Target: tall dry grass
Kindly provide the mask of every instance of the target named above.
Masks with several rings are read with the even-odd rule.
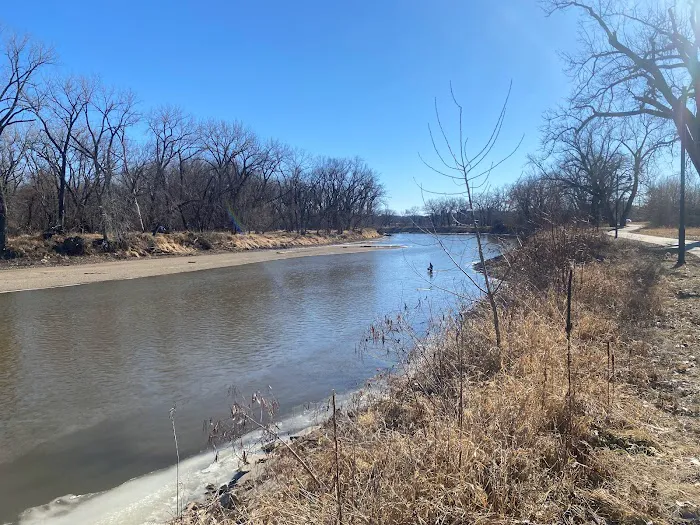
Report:
[[[502,288],[498,299],[503,328],[502,346],[497,348],[487,306],[480,304],[449,322],[439,336],[416,348],[406,372],[391,379],[387,392],[365,408],[342,412],[312,437],[295,442],[296,450],[321,483],[306,476],[293,456],[282,450],[269,462],[254,489],[241,492],[242,503],[233,511],[199,514],[199,523],[364,523],[368,524],[545,523],[630,523],[669,522],[678,518],[677,498],[700,497],[698,485],[683,477],[677,461],[687,450],[665,448],[653,430],[668,425],[625,384],[625,370],[614,369],[614,354],[628,342],[638,324],[659,311],[657,266],[641,260],[636,250],[613,248],[604,237],[589,231],[564,230],[543,233],[533,238],[496,271],[508,274],[508,284]],[[566,275],[573,267],[571,361],[567,362],[566,314]]]
[[[102,257],[119,258],[190,255],[208,251],[222,252],[305,247],[366,240],[377,238],[379,234],[373,228],[355,231],[347,231],[342,234],[318,232],[301,235],[293,232],[277,231],[260,234],[255,233],[235,234],[228,232],[177,232],[153,235],[149,233],[128,233],[113,242],[106,249],[101,242],[102,237],[98,234],[77,234],[71,237],[83,239],[84,252],[74,256],[97,258]],[[63,242],[69,236],[57,235],[47,240],[35,235],[22,235],[9,239],[6,255],[17,264],[31,264],[38,261],[59,263],[65,260],[65,254],[61,248]]]

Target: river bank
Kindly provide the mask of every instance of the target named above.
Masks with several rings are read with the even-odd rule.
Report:
[[[56,235],[47,238],[37,235],[22,235],[8,238],[4,256],[0,258],[0,270],[31,266],[50,267],[159,257],[238,252],[272,249],[282,249],[321,246],[375,239],[382,236],[374,228],[342,232],[342,234],[321,232],[308,232],[303,235],[294,232],[276,231],[265,233],[200,232],[146,233],[127,232],[121,239],[106,245],[99,234],[78,234]]]
[[[700,423],[700,378],[697,367],[700,335],[693,306],[700,296],[700,263],[694,260],[679,270],[663,249],[639,246],[578,230],[535,237],[494,270],[506,279],[498,297],[503,343],[496,347],[490,313],[483,303],[445,325],[428,340],[420,341],[410,359],[415,365],[391,379],[387,393],[363,409],[338,411],[319,431],[275,449],[252,480],[241,479],[204,503],[191,505],[183,520],[188,524],[378,522],[393,524],[474,522],[681,523],[700,519]],[[566,287],[570,262],[576,261],[572,283],[572,328],[569,347],[566,326]]]
[[[103,254],[80,257],[54,255],[52,260],[42,264],[42,259],[31,257],[22,259],[23,266],[12,265],[10,260],[0,266],[0,293],[70,286],[107,281],[132,279],[235,266],[291,258],[366,252],[387,247],[361,243],[380,237],[374,230],[366,230],[362,233],[347,233],[340,236],[334,235],[329,236],[312,234],[301,236],[279,233],[264,235],[242,235],[232,236],[235,243],[227,248],[212,249],[205,251],[174,242],[172,234],[155,236],[153,242],[160,247],[161,255],[123,256],[111,254]]]

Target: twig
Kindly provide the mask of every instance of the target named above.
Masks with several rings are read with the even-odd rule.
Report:
[[[304,469],[322,489],[326,490],[326,486],[320,481],[316,475],[306,463],[289,444],[282,439],[272,428],[264,425],[256,420],[246,413],[242,412],[243,417],[250,421],[260,429],[271,434],[275,439],[277,441],[284,445],[300,464]]]
[[[335,478],[338,513],[338,524],[342,525],[343,521],[342,506],[342,499],[340,483],[339,453],[339,446],[337,432],[336,409],[336,395],[334,390],[332,393],[332,397],[333,417],[332,415],[335,449]]]
[[[176,471],[176,513],[177,517],[181,516],[180,504],[179,499],[179,465],[180,461],[179,450],[176,432],[175,425],[175,417],[176,405],[173,405],[169,413],[172,426],[175,445],[177,458]]]
[[[573,276],[573,268],[570,268],[568,280],[567,299],[566,335],[567,337],[567,364],[568,386],[568,393],[567,393],[569,413],[568,423],[569,437],[571,436],[572,429],[573,407],[572,373],[571,335],[572,328],[571,315],[572,284]]]
[[[456,340],[458,346],[459,364],[459,408],[458,421],[460,440],[458,465],[460,472],[462,467],[462,450],[461,441],[463,429],[463,424],[464,406],[463,402],[464,396],[464,377],[463,354],[463,344],[461,344],[460,337],[462,329],[462,325],[461,314],[460,315],[460,325],[457,329]]]
[[[610,340],[607,343],[607,364],[606,368],[607,376],[607,405],[609,411],[610,409],[610,387],[611,375],[610,371],[611,367],[611,351]]]

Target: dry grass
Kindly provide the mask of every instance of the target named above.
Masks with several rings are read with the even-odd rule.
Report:
[[[678,239],[678,228],[668,227],[645,227],[637,231],[637,233],[654,236],[674,239]],[[686,230],[686,240],[700,241],[700,227],[688,227]]]
[[[534,237],[511,261],[507,287],[501,292],[500,305],[504,330],[502,348],[495,348],[493,329],[484,305],[448,323],[440,334],[419,345],[411,357],[413,365],[391,380],[387,393],[366,408],[337,415],[338,460],[332,424],[293,445],[322,483],[316,484],[289,452],[277,451],[252,489],[247,485],[236,493],[241,502],[233,511],[223,511],[213,500],[208,511],[188,514],[184,520],[191,523],[338,523],[342,511],[343,523],[428,524],[487,523],[681,523],[683,518],[700,518],[700,430],[695,419],[682,420],[645,398],[653,348],[639,344],[667,306],[659,287],[661,260],[653,251],[620,243],[613,249],[601,235],[569,230]],[[565,297],[560,276],[568,271],[569,261],[576,261],[573,295],[572,374],[573,391],[569,399],[565,322]],[[334,484],[337,470],[340,481],[340,492]]]
[[[366,240],[378,237],[376,230],[365,229],[360,231],[352,231],[341,234],[309,233],[302,235],[281,231],[258,234],[252,233],[235,235],[228,232],[178,232],[153,235],[149,233],[127,233],[106,251],[100,244],[101,236],[97,234],[75,234],[83,240],[85,250],[82,255],[71,256],[61,252],[60,245],[69,236],[58,236],[45,240],[36,235],[22,235],[8,239],[8,259],[4,260],[0,259],[0,264],[7,266],[29,266],[39,264],[57,265],[81,262],[159,256],[171,256],[194,255],[205,251],[222,252],[305,247]]]

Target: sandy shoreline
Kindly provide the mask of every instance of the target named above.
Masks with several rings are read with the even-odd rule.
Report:
[[[331,245],[275,250],[274,249],[254,251],[185,256],[165,257],[84,264],[69,266],[19,268],[0,271],[0,293],[5,293],[71,286],[107,281],[132,279],[222,268],[283,259],[323,255],[336,255],[367,252],[392,247],[388,246],[371,246],[364,242],[354,244]]]

